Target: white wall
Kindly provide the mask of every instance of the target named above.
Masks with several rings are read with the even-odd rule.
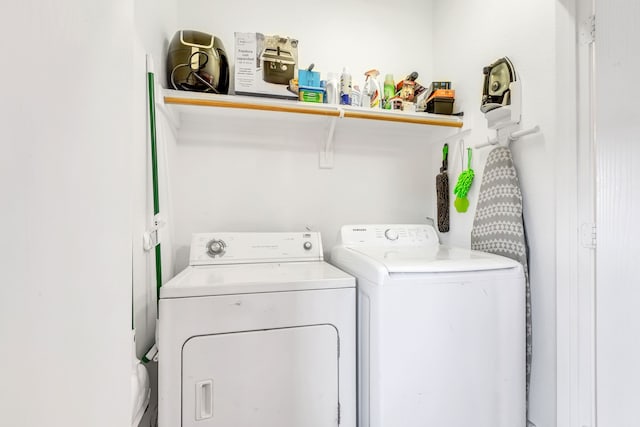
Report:
[[[640,6],[637,2],[624,0],[606,1],[597,0],[596,5],[596,139],[597,173],[597,275],[596,280],[597,330],[597,421],[599,426],[629,427],[638,425],[638,404],[640,400],[640,366],[638,362],[640,327],[638,312],[640,305],[640,281],[636,268],[640,251],[640,230],[637,223],[640,201],[638,190],[639,172],[636,164],[640,158],[640,123],[638,116],[640,61],[637,54],[640,35],[637,19],[640,14]]]
[[[564,200],[556,192],[557,150],[566,138],[571,145],[576,134],[559,125],[557,114],[571,122],[574,118],[575,93],[565,89],[575,79],[573,64],[565,55],[572,55],[573,44],[565,39],[574,29],[573,10],[556,1],[435,1],[431,3],[407,1],[387,6],[388,2],[331,2],[310,17],[282,2],[270,3],[274,7],[261,14],[237,13],[255,6],[255,0],[234,4],[234,11],[224,10],[209,2],[193,1],[188,8],[179,8],[178,27],[212,32],[222,38],[233,62],[233,31],[257,31],[294,36],[301,40],[300,64],[315,63],[318,71],[338,71],[347,64],[355,75],[374,66],[397,77],[417,69],[423,81],[451,79],[457,92],[456,109],[465,111],[465,127],[474,129],[466,144],[476,145],[492,135],[479,111],[483,67],[505,54],[513,60],[523,84],[523,128],[539,125],[543,131],[512,144],[525,199],[525,218],[530,246],[534,333],[534,360],[531,395],[531,419],[539,426],[556,426],[556,271],[555,234],[556,200]],[[219,120],[204,127],[199,123],[182,123],[179,138],[171,144],[170,180],[174,210],[176,269],[182,269],[187,263],[189,237],[192,232],[215,230],[293,230],[307,226],[322,231],[326,250],[331,247],[340,224],[355,222],[423,222],[426,216],[435,217],[434,179],[439,164],[441,145],[436,143],[439,137],[420,136],[420,131],[353,123],[342,127],[336,134],[336,164],[333,170],[317,169],[317,149],[327,126],[312,120],[285,123],[282,115],[243,116],[222,112]],[[475,184],[470,194],[471,210],[465,214],[452,213],[452,231],[442,236],[445,243],[467,246],[484,162],[489,149],[474,150]],[[460,147],[452,147],[450,158],[450,180],[454,183],[461,169]],[[388,16],[401,17],[404,11],[413,17],[415,26],[379,25]],[[570,161],[573,151],[565,149],[561,162]],[[569,94],[565,104],[562,94]]]
[[[8,0],[0,17],[0,35],[3,40],[3,58],[0,76],[5,83],[0,106],[1,153],[0,158],[0,223],[2,228],[0,306],[0,411],[3,426],[125,426],[130,418],[131,236],[130,194],[127,186],[132,173],[129,146],[132,136],[131,97],[132,83],[132,6],[124,0],[91,2],[68,0],[53,2]]]
[[[279,114],[243,115],[227,112],[216,118],[208,119],[211,127],[204,132],[192,123],[183,123],[178,143],[172,149],[170,169],[175,216],[176,266],[178,270],[186,266],[191,233],[215,230],[253,231],[314,229],[322,232],[326,253],[333,246],[340,225],[353,222],[424,222],[433,202],[434,183],[428,151],[429,135],[421,126],[385,126],[365,121],[343,120],[335,132],[335,169],[318,169],[318,149],[328,130],[328,121]],[[314,62],[319,72],[340,71],[346,64],[355,77],[375,66],[383,73],[392,72],[398,79],[415,70],[422,76],[419,80],[429,82],[432,76],[431,3],[404,0],[393,4],[379,1],[340,2],[333,0],[308,13],[298,8],[292,9],[290,2],[274,1],[260,13],[242,13],[238,11],[257,7],[255,1],[234,2],[234,9],[220,7],[211,2],[194,1],[191,7],[180,8],[179,27],[212,32],[221,37],[233,61],[233,31],[252,31],[293,36],[300,40],[300,64]],[[405,28],[384,27],[384,16],[395,16],[402,10],[411,11],[411,18],[420,24]],[[452,133],[452,128],[437,131],[438,136]]]
[[[149,0],[136,0],[134,3],[134,10],[135,30],[138,41],[143,48],[145,53],[151,54],[156,64],[156,73],[159,81],[164,82],[166,78],[165,71],[163,66],[166,56],[168,44],[171,37],[175,31],[178,12],[178,2],[175,0],[155,1]]]
[[[316,72],[340,72],[344,66],[349,67],[355,83],[364,81],[364,72],[373,68],[378,69],[383,77],[387,73],[392,73],[397,80],[416,70],[422,77],[421,81],[429,82],[433,71],[432,22],[431,0],[420,1],[402,0],[391,2],[384,0],[328,0],[315,5],[298,3],[285,0],[273,0],[265,4],[254,0],[241,0],[225,5],[205,0],[191,0],[188,7],[179,7],[178,29],[193,29],[215,34],[222,40],[233,65],[234,32],[259,32],[293,37],[299,39],[299,62],[303,68],[314,62]],[[411,26],[402,24],[411,21]]]
[[[456,0],[434,1],[434,46],[444,47],[434,50],[435,78],[453,80],[456,91],[456,103],[464,111],[465,128],[473,129],[471,136],[465,140],[465,147],[476,145],[495,135],[495,131],[488,131],[485,118],[479,111],[483,81],[482,68],[499,58],[507,55],[514,63],[522,83],[522,129],[540,124],[541,133],[514,142],[511,146],[523,193],[525,222],[529,245],[532,298],[533,340],[533,360],[530,402],[530,418],[537,426],[555,426],[556,415],[555,276],[555,146],[559,143],[556,139],[556,100],[557,80],[567,78],[559,74],[556,65],[556,2],[528,0],[512,2],[493,0],[472,2]],[[485,160],[490,148],[473,150],[472,166],[476,174],[473,186],[469,194],[471,205],[467,213],[461,214],[452,209],[451,220],[451,232],[443,236],[443,241],[455,245],[468,246],[470,241],[470,233]],[[450,148],[450,181],[454,185],[461,170],[460,145]],[[437,158],[442,147],[434,147],[433,156]]]
[[[428,172],[429,153],[419,129],[412,134],[398,126],[392,127],[401,137],[387,130],[356,122],[344,123],[336,132],[334,169],[318,169],[318,156],[321,134],[305,136],[305,131],[327,132],[318,125],[306,128],[289,120],[284,130],[281,126],[286,118],[281,115],[269,123],[252,119],[251,126],[265,135],[250,135],[245,130],[242,139],[220,141],[215,134],[228,126],[236,129],[247,125],[230,118],[221,118],[224,123],[205,140],[182,136],[171,158],[176,242],[180,247],[176,256],[179,270],[186,265],[191,232],[214,230],[259,231],[284,231],[303,230],[307,227],[322,232],[325,252],[334,244],[340,225],[347,223],[378,223],[391,222],[424,223],[433,195],[434,177]]]

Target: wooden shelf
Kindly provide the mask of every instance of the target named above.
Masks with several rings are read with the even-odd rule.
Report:
[[[164,103],[168,105],[180,105],[223,108],[268,111],[288,113],[316,115],[330,117],[339,117],[413,124],[459,128],[463,127],[463,122],[459,117],[424,113],[411,113],[399,111],[375,110],[349,106],[307,103],[297,101],[255,97],[228,95],[218,95],[170,90],[164,90]]]
[[[267,129],[275,122],[272,115],[282,113],[283,120],[277,120],[279,127],[285,120],[289,129],[295,129],[296,123],[305,122],[301,135],[319,135],[324,140],[319,153],[319,168],[333,168],[334,136],[336,128],[347,128],[355,126],[364,126],[356,121],[343,122],[343,119],[357,119],[377,122],[376,129],[377,137],[389,131],[394,135],[419,135],[427,141],[440,141],[464,126],[460,117],[423,113],[394,111],[337,105],[306,103],[293,100],[231,95],[218,95],[164,89],[162,93],[163,102],[158,102],[158,106],[167,114],[177,132],[180,128],[189,135],[219,135],[222,128],[231,129],[233,133],[243,132],[248,133],[254,132],[258,128]],[[246,128],[247,119],[251,120],[252,126]],[[204,129],[215,122],[215,128]],[[257,123],[259,117],[263,122]],[[212,116],[218,120],[212,121]]]

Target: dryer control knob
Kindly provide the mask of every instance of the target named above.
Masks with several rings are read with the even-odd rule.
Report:
[[[311,250],[312,248],[312,243],[308,241],[305,241],[303,244],[303,248],[306,250]]]
[[[217,256],[223,256],[225,252],[226,248],[226,243],[222,240],[213,239],[208,242],[206,246],[208,255],[213,258]]]
[[[399,237],[398,232],[392,229],[386,229],[384,233],[385,237],[389,240],[394,241],[398,239]]]

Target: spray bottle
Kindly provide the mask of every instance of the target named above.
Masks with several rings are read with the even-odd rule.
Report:
[[[379,71],[374,69],[365,72],[365,82],[362,94],[362,106],[368,108],[381,108],[381,93],[379,84],[377,80],[377,76],[379,75]]]

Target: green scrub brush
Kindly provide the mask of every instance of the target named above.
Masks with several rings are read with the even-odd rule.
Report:
[[[454,193],[456,197],[454,204],[457,211],[463,213],[467,211],[469,205],[469,201],[466,197],[471,186],[472,185],[475,173],[471,167],[472,149],[468,147],[468,166],[466,170],[462,171],[454,188]]]

